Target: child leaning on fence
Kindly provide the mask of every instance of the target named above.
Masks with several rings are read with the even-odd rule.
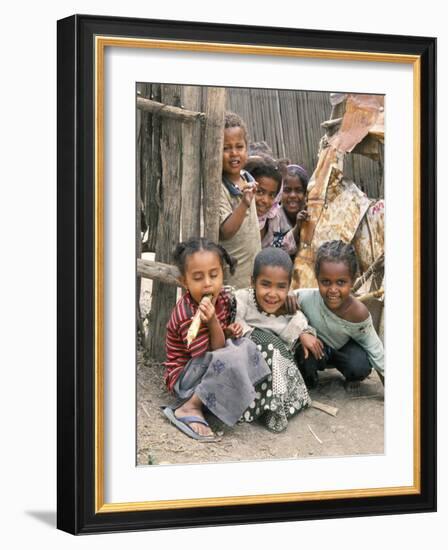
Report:
[[[256,183],[253,177],[244,169],[248,156],[248,133],[244,121],[236,114],[227,111],[225,116],[223,159],[223,169],[219,215],[220,219],[219,243],[225,246],[230,255],[236,258],[238,263],[235,274],[231,274],[227,268],[225,272],[225,282],[235,288],[249,287],[253,263],[255,257],[261,246],[257,215],[254,198],[256,189]]]
[[[204,416],[204,409],[207,409],[228,426],[233,426],[254,399],[256,394],[254,386],[264,380],[271,372],[253,341],[241,337],[241,327],[234,322],[235,300],[229,289],[223,288],[223,274],[224,262],[229,266],[230,272],[234,271],[235,261],[223,247],[203,238],[197,238],[178,245],[173,257],[181,273],[181,282],[187,290],[177,303],[167,324],[165,375],[166,386],[177,398],[174,406],[164,408],[164,414],[177,428],[193,439],[205,441],[214,441],[214,435]],[[196,334],[189,332],[196,313],[199,317],[198,330]]]
[[[292,261],[286,252],[277,248],[265,248],[256,256],[253,270],[252,285],[249,289],[236,290],[237,306],[236,320],[241,326],[243,334],[252,340],[265,359],[271,371],[269,378],[256,386],[256,398],[243,415],[243,419],[250,422],[258,418],[271,431],[280,432],[286,429],[289,419],[310,404],[310,399],[302,376],[294,359],[293,351],[301,337],[308,332],[315,333],[308,325],[307,320],[301,311],[289,315],[287,309],[287,301],[293,267]]]

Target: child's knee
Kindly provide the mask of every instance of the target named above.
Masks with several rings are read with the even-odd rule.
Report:
[[[357,354],[351,357],[349,361],[345,370],[344,375],[347,380],[354,381],[360,381],[364,379],[369,375],[371,371],[371,367],[366,354]]]

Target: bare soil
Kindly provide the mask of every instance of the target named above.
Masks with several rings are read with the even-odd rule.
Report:
[[[220,437],[217,441],[209,443],[199,442],[190,438],[171,425],[161,411],[161,406],[169,404],[172,400],[163,383],[163,366],[146,360],[141,348],[138,352],[137,379],[137,430],[138,434],[137,451],[137,465],[160,464],[173,464],[247,461],[252,460],[382,454],[384,450],[384,394],[383,387],[375,372],[362,382],[357,395],[351,394],[345,390],[342,376],[334,369],[320,373],[319,387],[310,391],[311,399],[338,408],[335,418],[313,407],[306,409],[290,420],[287,430],[280,434],[270,433],[263,425],[242,423],[230,429],[213,416],[208,417],[212,428]]]

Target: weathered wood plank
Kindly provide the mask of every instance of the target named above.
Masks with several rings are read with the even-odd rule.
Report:
[[[142,122],[140,113],[137,113],[136,128],[137,157],[136,170],[136,186],[135,190],[136,194],[135,209],[136,207],[136,232],[135,236],[136,242],[136,253],[137,259],[141,257],[142,246],[141,235],[141,226],[142,204],[141,196],[142,186],[141,160]],[[136,287],[136,320],[138,329],[141,335],[144,335],[143,323],[141,318],[140,307],[141,281],[140,277],[137,276]]]
[[[219,237],[219,217],[217,214],[219,211],[220,191],[222,175],[222,162],[224,119],[226,96],[226,90],[223,88],[208,88],[205,112],[206,114],[206,121],[204,127],[202,145],[203,156],[202,169],[203,193],[204,231],[204,235],[211,240],[217,242]]]
[[[180,228],[182,161],[181,153],[182,147],[181,122],[165,117],[162,122],[161,135],[162,180],[161,197],[161,208],[159,214],[158,234],[156,246],[156,261],[167,263],[172,263],[174,249],[179,240]],[[176,288],[154,280],[153,293],[149,323],[149,338],[148,347],[150,356],[158,361],[163,361],[165,357],[165,347],[166,325],[176,301]],[[172,85],[162,85],[162,102],[166,104],[178,104],[181,96],[181,87]]]
[[[142,178],[146,185],[145,196],[145,217],[148,228],[147,251],[155,252],[159,220],[160,199],[161,175],[160,138],[160,131],[161,122],[159,117],[150,113],[141,112],[142,124]],[[157,99],[161,98],[161,90],[159,84],[150,84],[146,90],[149,95]]]
[[[201,197],[201,151],[199,146],[201,139],[201,125],[199,121],[194,124],[183,125],[182,130],[182,155],[183,159],[182,166],[183,171],[182,176],[182,204],[181,237],[184,241],[192,237],[200,237]],[[198,110],[201,108],[202,98],[202,88],[197,86],[185,86],[182,90],[182,103],[187,109]]]

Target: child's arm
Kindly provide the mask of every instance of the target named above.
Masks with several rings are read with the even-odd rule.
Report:
[[[293,349],[300,335],[304,332],[312,334],[316,334],[313,328],[309,326],[307,319],[301,310],[298,310],[293,316],[285,328],[280,332],[279,337],[289,345],[290,349]]]
[[[201,319],[208,327],[210,338],[210,349],[213,350],[221,348],[225,346],[225,338],[223,330],[216,315],[215,306],[209,298],[207,298],[202,300],[199,305],[199,309],[201,312]]]
[[[242,190],[243,194],[241,201],[235,209],[223,222],[220,227],[220,239],[227,240],[233,237],[237,232],[243,223],[246,213],[250,206],[255,194],[256,186],[255,181],[250,183],[246,183]]]
[[[348,320],[355,323],[359,323],[356,332],[350,335],[366,352],[368,356],[370,364],[377,372],[381,381],[384,386],[384,350],[383,345],[373,325],[371,316],[365,304],[354,298],[354,302],[350,312],[351,316]]]
[[[296,224],[291,230],[293,236],[296,243],[297,244],[299,243],[300,237],[300,232],[302,224],[303,221],[307,221],[309,217],[309,212],[308,214],[307,210],[303,210],[299,212],[298,213],[296,219]]]

